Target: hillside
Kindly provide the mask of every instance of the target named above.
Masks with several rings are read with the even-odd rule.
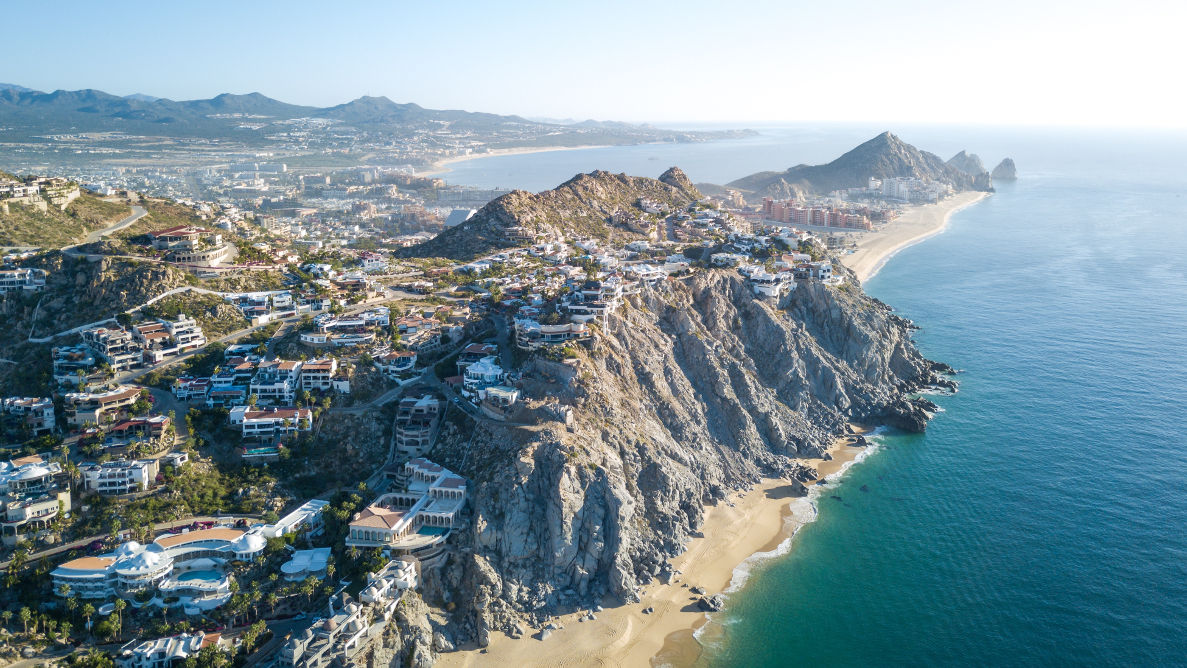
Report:
[[[673,209],[684,207],[700,198],[701,194],[682,171],[673,166],[657,179],[598,171],[578,175],[554,189],[536,194],[516,190],[489,203],[466,222],[446,230],[427,242],[401,251],[402,257],[445,257],[455,260],[469,260],[504,248],[522,246],[528,242],[510,239],[506,231],[511,227],[521,227],[531,234],[546,238],[575,240],[584,237],[629,239],[645,237],[610,223],[610,217],[619,210],[643,215],[637,204],[640,198],[647,198]]]
[[[823,165],[799,165],[782,172],[761,172],[738,179],[726,185],[760,196],[787,197],[805,194],[823,194],[840,189],[865,186],[870,178],[910,177],[949,182],[958,190],[982,190],[991,188],[991,184],[978,182],[976,178],[931,153],[917,149],[889,132],[885,132],[851,150],[835,160]]]
[[[90,195],[83,194],[68,205],[64,212],[52,206],[44,213],[31,207],[19,204],[9,204],[9,213],[0,212],[0,246],[16,246],[59,247],[83,241],[87,234],[111,225],[130,214],[131,208],[123,203],[106,201]]]

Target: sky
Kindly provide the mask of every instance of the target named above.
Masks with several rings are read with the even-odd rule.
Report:
[[[682,123],[808,121],[1187,127],[1187,91],[1181,85],[1187,1],[1002,0],[796,0],[536,2],[439,0],[435,2],[222,2],[63,2],[54,3],[54,26],[38,3],[4,4],[4,22],[11,27],[0,42],[0,81],[42,90],[93,88],[120,95],[142,93],[175,99],[207,98],[222,93],[258,92],[291,103],[328,106],[371,94],[424,106],[540,117]]]

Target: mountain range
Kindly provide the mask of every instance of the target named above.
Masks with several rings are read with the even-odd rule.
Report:
[[[520,116],[453,110],[429,109],[413,103],[396,103],[386,97],[365,96],[329,108],[289,104],[258,93],[238,94],[223,93],[212,98],[178,101],[141,94],[119,96],[93,89],[44,92],[13,84],[0,84],[0,124],[8,129],[34,134],[123,131],[132,134],[175,136],[259,136],[256,126],[297,118],[316,118],[332,120],[364,130],[397,135],[428,127],[439,130],[443,124],[460,131],[541,134],[585,131],[636,136],[640,141],[678,141],[708,137],[715,133],[684,133],[625,123],[588,121],[567,125],[529,120]]]

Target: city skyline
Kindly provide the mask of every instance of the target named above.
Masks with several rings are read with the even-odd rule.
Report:
[[[462,2],[444,8],[363,3],[313,14],[314,3],[156,5],[140,2],[118,3],[115,8],[65,3],[76,19],[49,30],[13,31],[0,48],[6,62],[20,64],[2,74],[5,82],[42,90],[95,88],[119,95],[139,93],[176,99],[208,98],[218,94],[256,92],[291,103],[330,107],[367,94],[424,106],[536,117],[661,122],[879,121],[1184,127],[1184,93],[1167,84],[1176,56],[1175,28],[1187,18],[1187,8],[1155,1],[1080,3],[997,3],[992,11],[925,0],[901,8],[860,0],[823,7],[799,7],[749,0],[722,9],[705,2],[637,6],[612,1],[597,12],[530,1],[507,8]],[[10,25],[38,26],[37,7],[9,7]],[[704,94],[673,104],[673,90],[691,86]]]

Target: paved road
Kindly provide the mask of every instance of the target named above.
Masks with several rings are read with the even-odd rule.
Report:
[[[141,218],[147,215],[147,211],[142,207],[138,206],[132,206],[132,214],[110,227],[93,232],[86,237],[84,244],[96,242],[104,237],[126,228],[134,223]]]

